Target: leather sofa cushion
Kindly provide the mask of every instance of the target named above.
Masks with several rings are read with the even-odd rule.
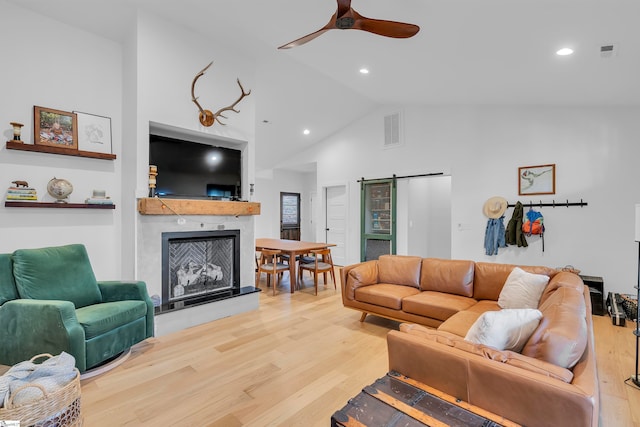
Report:
[[[582,291],[569,287],[559,287],[542,303],[539,306],[539,310],[544,313],[547,309],[553,305],[560,304],[565,304],[575,309],[581,318],[586,316],[586,307]]]
[[[568,383],[573,380],[573,374],[570,370],[556,366],[550,363],[524,356],[520,354],[510,351],[500,351],[493,348],[480,344],[473,344],[456,335],[441,331],[437,331],[426,328],[420,325],[404,323],[400,325],[400,331],[412,335],[421,337],[427,340],[468,352],[485,358],[517,367]]]
[[[0,306],[6,302],[18,298],[18,296],[13,275],[13,264],[11,254],[0,254]]]
[[[558,366],[570,369],[579,361],[585,351],[587,343],[587,326],[585,316],[586,311],[584,301],[580,304],[575,303],[576,295],[581,295],[576,290],[569,287],[562,287],[557,289],[551,297],[545,303],[542,311],[543,317],[538,327],[532,335],[522,351],[523,355],[549,362]]]
[[[64,246],[35,249],[20,249],[13,252],[14,274],[17,289],[21,298],[48,300],[64,300],[73,302],[76,308],[102,302],[102,297],[84,245],[74,244]]]
[[[76,310],[76,314],[78,321],[82,326],[85,332],[85,341],[97,337],[146,316],[147,307],[145,301],[127,300],[123,301],[96,304],[84,307]]]
[[[466,311],[476,312],[481,314],[487,311],[497,311],[501,309],[496,301],[488,300],[481,300],[474,305],[467,309]]]
[[[576,274],[568,272],[564,272],[560,271],[550,281],[544,291],[540,299],[540,305],[542,305],[558,288],[563,287],[569,287],[574,289],[581,293],[584,287],[584,283],[580,277]]]
[[[451,260],[432,258],[423,258],[420,279],[420,288],[425,291],[436,291],[469,297],[473,297],[474,262],[465,260]]]
[[[436,319],[444,321],[460,311],[465,310],[478,302],[471,298],[439,292],[429,291],[423,291],[414,295],[405,297],[402,302],[402,310],[406,312]]]
[[[437,329],[438,331],[450,333],[460,337],[464,338],[471,327],[482,314],[482,313],[465,310],[453,315],[441,324]]]
[[[488,311],[499,311],[500,309],[496,301],[482,300],[465,310],[457,313],[452,316],[444,322],[438,327],[438,331],[449,332],[461,337],[465,337],[468,331],[478,318],[484,313]]]
[[[347,275],[346,292],[347,297],[352,300],[355,299],[355,289],[364,286],[375,284],[378,282],[378,270],[377,261],[371,261],[362,263],[356,267],[352,268]]]
[[[477,300],[493,300],[497,301],[503,286],[507,278],[515,266],[510,264],[501,264],[482,262],[476,262],[474,273],[474,293],[473,297]],[[527,272],[537,274],[544,274],[552,278],[557,273],[557,269],[541,266],[520,266],[520,268]]]
[[[422,257],[413,256],[391,255],[384,255],[379,257],[378,262],[378,283],[389,283],[414,287],[419,289],[420,272],[422,261]]]
[[[420,291],[416,288],[394,284],[382,283],[384,284],[378,284],[366,286],[355,289],[355,299],[358,301],[389,308],[399,310],[402,308],[403,298],[413,295],[418,294]]]

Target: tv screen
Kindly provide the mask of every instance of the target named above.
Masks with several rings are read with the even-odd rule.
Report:
[[[178,198],[202,198],[218,200],[241,200],[242,152],[238,150],[195,142],[177,139],[151,134],[149,144],[149,165],[157,165],[158,171],[156,178],[156,193],[159,197]]]

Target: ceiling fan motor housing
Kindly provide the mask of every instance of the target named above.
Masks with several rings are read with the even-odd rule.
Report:
[[[351,17],[341,17],[336,20],[336,28],[341,29],[348,29],[352,28],[355,22],[355,19]]]

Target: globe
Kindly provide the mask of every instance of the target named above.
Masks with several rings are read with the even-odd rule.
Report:
[[[49,195],[56,199],[56,203],[67,203],[66,198],[72,193],[73,189],[72,184],[68,181],[64,179],[59,179],[55,177],[49,181],[47,185],[47,191]]]

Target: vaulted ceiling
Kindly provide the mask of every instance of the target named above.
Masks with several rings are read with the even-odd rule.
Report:
[[[356,30],[330,31],[301,47],[277,51],[277,47],[321,28],[336,10],[336,0],[184,0],[178,1],[140,0],[8,0],[14,3],[114,40],[122,40],[137,7],[146,9],[256,58],[260,97],[256,99],[256,132],[257,168],[261,169],[275,162],[270,153],[303,149],[333,133],[377,107],[385,105],[640,105],[640,0],[353,0],[352,7],[364,16],[412,23],[420,26],[420,32],[411,39],[391,39]],[[563,47],[575,49],[572,56],[559,56],[554,52]],[[601,46],[613,46],[613,53],[602,54]],[[363,66],[371,70],[367,76],[358,72]],[[303,128],[311,129],[309,135],[302,135]]]

